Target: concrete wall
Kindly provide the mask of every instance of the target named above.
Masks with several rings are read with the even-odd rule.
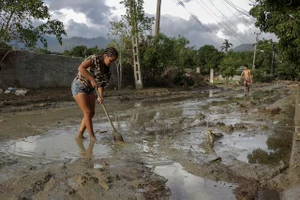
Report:
[[[229,80],[238,81],[240,81],[240,76],[236,75],[234,75],[234,76],[229,78]],[[220,75],[215,78],[218,80],[224,80],[226,79],[221,76],[223,75]]]
[[[0,87],[7,87],[10,85],[17,83],[19,86],[27,88],[55,87],[69,87],[72,81],[76,75],[78,71],[78,67],[83,60],[83,58],[75,58],[63,56],[47,54],[39,54],[26,51],[13,51],[8,54],[3,60],[0,64]],[[128,70],[123,72],[123,86],[131,85],[134,86],[134,82],[132,82],[133,72],[131,74]],[[112,79],[110,85],[111,87],[115,87],[117,83],[115,66],[112,66]],[[0,61],[8,51],[0,49]]]

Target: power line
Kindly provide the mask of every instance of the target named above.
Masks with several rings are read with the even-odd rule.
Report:
[[[234,30],[224,22],[223,23],[231,30],[229,30],[216,20],[218,24],[222,26],[224,28],[229,32],[234,34],[236,38],[243,42],[246,40],[248,40],[248,39],[241,36],[237,34],[235,30]],[[203,1],[204,0],[200,0],[206,8],[212,12],[215,16],[219,18],[217,14],[208,7]],[[201,4],[197,1],[199,0],[194,0],[200,5],[201,7]],[[222,12],[221,14],[230,22],[227,18],[227,17],[224,16]],[[207,10],[205,11],[210,15],[211,15]],[[231,24],[234,26],[235,26],[232,22]]]
[[[229,0],[224,0],[226,3],[238,11],[238,12],[243,14],[249,17],[250,17],[250,16],[247,11],[239,7],[234,4]]]
[[[250,15],[249,15],[248,11],[247,11],[243,9],[238,6],[237,6],[230,1],[232,0],[222,0],[224,1],[230,6],[239,12],[239,13],[251,18],[255,20],[255,18],[254,18]]]
[[[214,7],[220,12],[218,13],[221,13],[224,17],[226,19],[235,27],[236,25],[229,20],[217,7],[213,4],[212,0],[209,0],[209,1],[213,6]],[[237,27],[239,31],[243,32],[238,28],[238,27]],[[252,42],[252,37],[251,40]],[[239,18],[238,17],[238,19],[239,19]],[[249,36],[249,38],[250,38],[250,37]]]
[[[235,12],[232,11],[229,7],[224,1],[225,0],[222,0],[222,2],[233,15],[242,23],[246,23],[251,26],[253,24],[251,24],[246,20],[248,19],[245,19],[243,15],[239,15],[244,19],[244,21],[239,18],[240,17],[236,15]]]
[[[187,10],[187,11],[200,25],[207,30],[212,33],[214,32],[209,28],[203,25],[201,21],[200,21],[196,15],[191,12],[186,8],[184,3],[180,0],[176,0],[183,8]]]

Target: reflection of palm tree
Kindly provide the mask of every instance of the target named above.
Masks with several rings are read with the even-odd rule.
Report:
[[[222,52],[224,49],[227,54],[229,48],[234,45],[231,43],[230,44],[228,39],[225,39],[225,41],[220,48]]]
[[[94,146],[95,142],[94,140],[90,140],[90,142],[87,149],[85,149],[83,142],[85,140],[76,140],[76,144],[77,142],[78,147],[80,150],[80,155],[84,156],[87,159],[91,158],[92,156]]]

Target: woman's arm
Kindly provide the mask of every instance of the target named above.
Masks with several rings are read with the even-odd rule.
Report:
[[[103,91],[104,91],[103,87],[97,87],[97,92],[98,90],[97,94],[99,94],[97,98],[98,101],[101,105],[103,102]]]
[[[92,64],[93,63],[89,60],[86,60],[82,62],[78,68],[78,71],[87,79],[91,82],[91,84],[94,88],[97,87],[97,84],[94,78],[87,70],[87,68],[89,68]]]

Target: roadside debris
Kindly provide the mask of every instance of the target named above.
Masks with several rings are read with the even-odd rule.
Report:
[[[2,89],[0,89],[0,95],[1,93],[8,94],[15,94],[17,96],[24,96],[28,91],[28,89],[20,88],[8,87],[5,91]]]
[[[206,137],[207,141],[211,148],[213,148],[214,142],[214,135],[211,130],[206,130]]]

